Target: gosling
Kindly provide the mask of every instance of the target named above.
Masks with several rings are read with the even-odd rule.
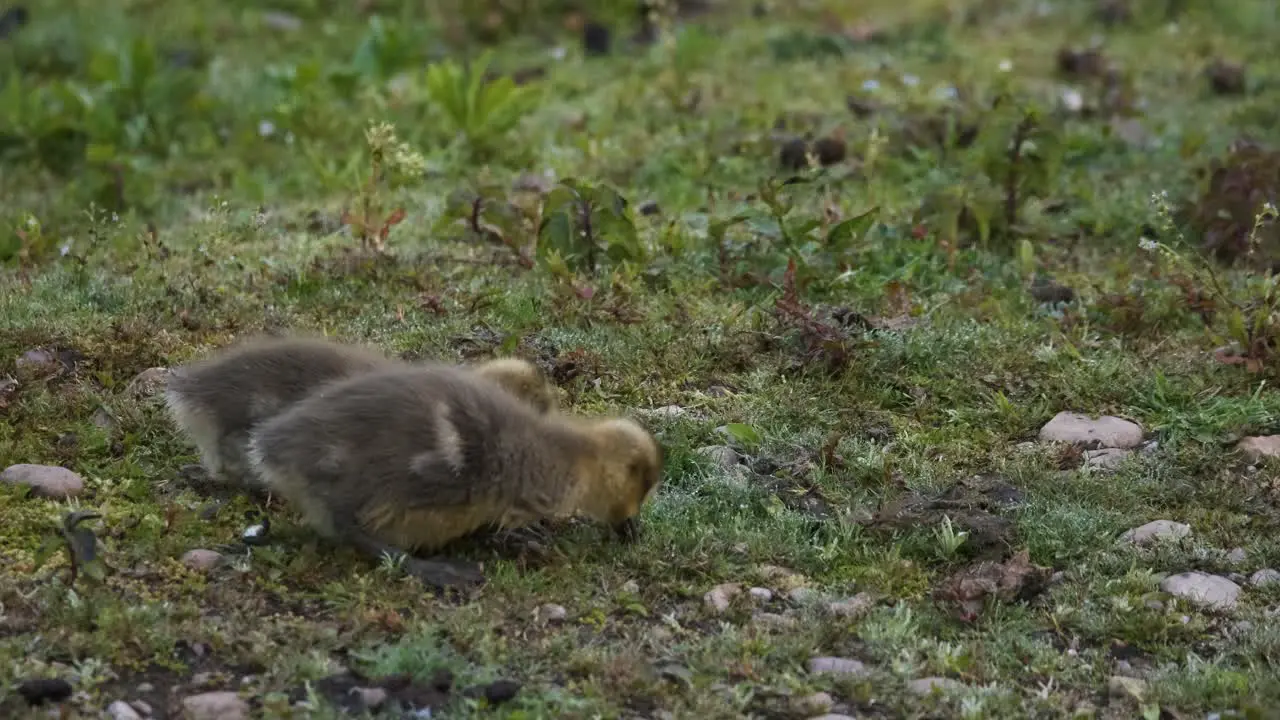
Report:
[[[221,351],[209,358],[178,369],[165,390],[166,405],[176,426],[196,444],[206,474],[214,481],[253,490],[262,490],[246,458],[250,429],[332,382],[375,370],[411,366],[365,347],[312,337],[256,338]],[[530,404],[539,413],[553,412],[557,406],[556,389],[533,364],[517,358],[500,358],[473,366],[472,370]]]
[[[637,515],[662,478],[663,450],[653,436],[632,420],[621,418],[589,419],[560,414],[545,415],[474,373],[444,365],[376,371],[334,383],[257,426],[251,433],[248,458],[263,484],[301,512],[307,524],[327,538],[347,543],[372,557],[410,555],[438,550],[450,542],[481,528],[508,529],[579,514],[609,524],[624,541],[634,540],[639,530]],[[478,566],[445,560],[402,557],[406,572],[437,588],[483,581]]]

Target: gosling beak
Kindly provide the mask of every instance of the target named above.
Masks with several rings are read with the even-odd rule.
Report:
[[[619,540],[625,543],[635,542],[639,536],[639,523],[635,516],[617,523],[612,527]]]

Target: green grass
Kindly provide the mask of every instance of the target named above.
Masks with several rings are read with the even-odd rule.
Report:
[[[521,114],[464,112],[460,129],[428,90],[427,63],[477,52],[454,12],[383,0],[378,25],[352,3],[286,2],[300,29],[273,29],[257,3],[57,3],[31,2],[31,22],[0,43],[0,371],[20,384],[0,401],[0,462],[62,464],[86,478],[85,494],[62,503],[0,487],[0,702],[12,718],[28,712],[12,692],[23,678],[52,675],[73,681],[75,711],[91,718],[113,700],[142,698],[164,713],[201,688],[242,690],[267,717],[286,717],[292,692],[350,666],[375,676],[451,669],[458,688],[505,678],[523,684],[515,700],[495,708],[456,697],[447,717],[799,717],[792,700],[822,690],[857,717],[1194,717],[1272,717],[1280,698],[1280,591],[1245,586],[1238,609],[1222,616],[1160,595],[1162,576],[1194,569],[1223,574],[1280,566],[1276,466],[1246,470],[1231,442],[1280,427],[1272,356],[1256,371],[1212,357],[1229,333],[1227,305],[1206,326],[1175,280],[1194,277],[1138,247],[1152,233],[1189,256],[1202,237],[1190,219],[1160,214],[1150,196],[1165,191],[1176,207],[1200,201],[1203,168],[1242,136],[1274,140],[1280,64],[1272,56],[1279,22],[1271,2],[1133,3],[1133,21],[1107,28],[1084,2],[865,2],[843,15],[883,31],[871,41],[826,41],[821,1],[755,18],[744,2],[684,22],[667,46],[629,47],[630,26],[617,25],[610,57],[586,58],[554,7],[494,45],[494,71],[544,67]],[[236,552],[208,578],[181,566],[183,552],[235,543],[255,505],[239,497],[222,507],[178,472],[196,456],[155,401],[124,392],[137,372],[201,357],[235,338],[272,329],[322,332],[408,356],[460,361],[512,352],[536,359],[558,376],[569,413],[634,413],[661,437],[668,466],[638,544],[622,547],[589,523],[557,528],[540,552],[461,545],[458,554],[485,562],[489,582],[475,599],[437,598],[394,570],[318,541],[286,506],[272,506],[274,544]],[[527,264],[509,247],[439,222],[452,192],[469,187],[536,208],[536,197],[509,190],[521,174],[546,172],[618,191],[630,209],[598,215],[599,248],[549,230]],[[1136,419],[1160,445],[1109,476],[1083,471],[1050,448],[1019,446],[1061,409]],[[998,560],[1021,550],[1062,575],[1035,598],[991,603],[965,623],[931,592],[986,552]],[[1107,118],[1059,111],[1063,87],[1094,97],[1103,81],[1060,77],[1055,52],[1094,37],[1133,90],[1133,116],[1154,142],[1132,145]],[[110,573],[68,585],[61,555],[36,568],[37,549],[69,509],[98,511],[93,527]],[[844,131],[849,158],[825,172],[780,170],[770,133],[783,116],[799,134]],[[366,128],[387,121],[426,168],[371,185]],[[864,617],[836,620],[761,573],[762,565],[784,566],[832,600],[869,592],[878,602]],[[774,589],[767,611],[791,615],[794,626],[768,628],[741,599],[719,616],[703,605],[704,592],[729,581]],[[365,199],[406,214],[373,254],[339,220]],[[761,438],[741,476],[722,470],[694,451],[727,441],[718,426],[748,424]],[[953,505],[942,511],[926,502],[976,474],[1018,490],[1015,505]],[[1141,552],[1116,545],[1120,532],[1162,517],[1192,525],[1188,541]],[[1009,139],[1028,108],[1042,119],[1018,165],[1015,224],[1004,218]],[[1247,92],[1215,96],[1202,70],[1215,57],[1247,63]],[[57,346],[84,356],[72,371],[33,374],[16,363],[31,348]],[[1263,302],[1259,273],[1242,264],[1217,270],[1230,299]],[[980,129],[971,147],[920,140],[947,111]],[[989,238],[947,235],[960,196],[993,227]],[[809,674],[810,657],[856,657],[870,669],[862,679]],[[950,676],[967,689],[938,699],[910,694],[910,680]],[[1076,291],[1065,305],[1040,304],[1027,289],[1042,275]],[[880,509],[915,497],[920,511],[892,529],[866,521]],[[1110,676],[1140,673],[1148,684],[1142,703],[1107,691]],[[823,246],[830,226],[875,208],[871,226]],[[486,216],[515,247],[532,245],[535,226]],[[801,320],[775,311],[794,259]],[[851,93],[880,106],[864,119],[845,107]],[[831,319],[831,307],[869,318],[870,330]],[[956,545],[940,536],[944,516],[971,535]],[[761,189],[798,173],[770,209]],[[558,625],[534,617],[546,602],[568,610]],[[1248,560],[1234,567],[1212,551],[1241,547]],[[829,335],[827,344],[806,345],[806,323]],[[671,404],[687,411],[677,418],[642,413]],[[594,270],[581,257],[611,256]]]

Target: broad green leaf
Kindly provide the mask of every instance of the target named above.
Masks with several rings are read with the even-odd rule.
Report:
[[[762,439],[760,435],[755,429],[748,425],[740,423],[731,423],[725,426],[725,431],[736,441],[743,446],[749,448],[757,447],[761,443]]]
[[[868,210],[856,216],[842,221],[831,228],[827,233],[826,244],[830,247],[837,250],[846,250],[851,242],[862,237],[876,222],[879,212],[879,206],[874,206]]]

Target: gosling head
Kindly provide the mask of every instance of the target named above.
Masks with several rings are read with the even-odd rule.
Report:
[[[558,407],[557,396],[557,389],[533,363],[519,358],[499,358],[475,365],[475,372],[497,383],[510,393],[529,405],[540,414],[552,413]]]
[[[601,475],[599,479],[600,484],[586,499],[584,510],[599,520],[610,525],[621,540],[629,542],[638,538],[639,526],[637,518],[645,502],[660,484],[664,459],[662,447],[651,434],[631,419],[615,418],[598,422],[592,431],[599,444]]]

